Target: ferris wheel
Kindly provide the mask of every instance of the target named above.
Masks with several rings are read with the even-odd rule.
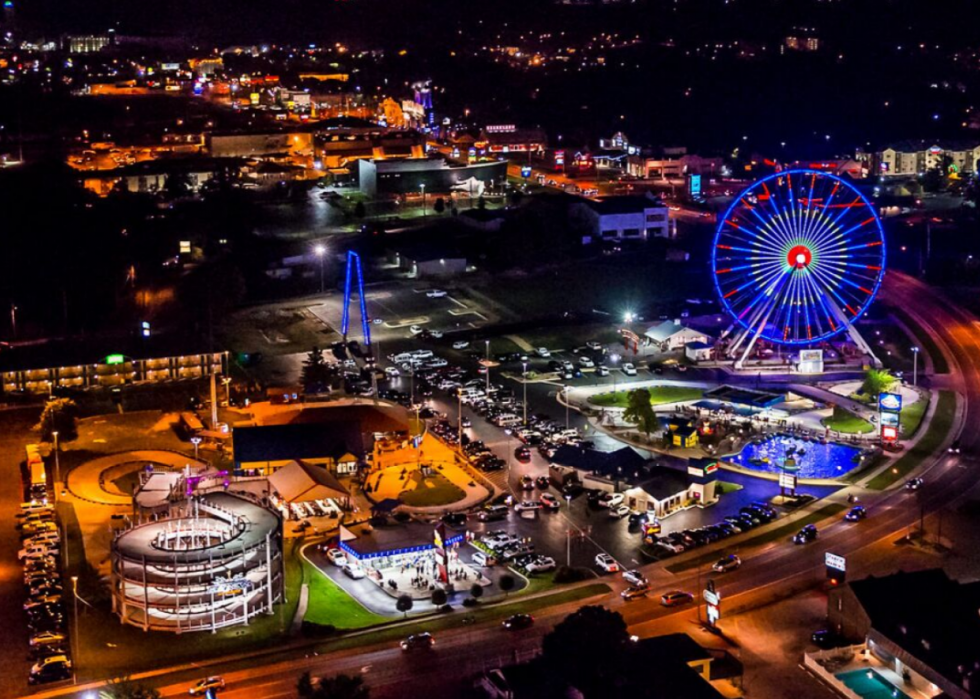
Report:
[[[759,338],[778,344],[796,346],[812,345],[848,330],[857,338],[851,324],[865,312],[878,291],[885,269],[885,242],[881,222],[869,201],[851,184],[832,174],[803,169],[780,172],[758,181],[745,190],[719,221],[712,251],[713,280],[721,302],[740,331],[728,353],[734,354],[746,339],[745,357]]]

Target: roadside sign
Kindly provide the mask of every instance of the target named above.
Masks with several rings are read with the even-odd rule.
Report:
[[[779,473],[779,488],[784,489],[794,490],[797,488],[798,478],[795,474],[787,473]]]
[[[825,555],[825,565],[827,578],[834,585],[838,585],[843,584],[846,580],[846,559],[842,556],[827,552]]]
[[[530,177],[532,173],[532,167],[529,165],[525,165],[521,167],[521,174],[524,179],[526,179]]]

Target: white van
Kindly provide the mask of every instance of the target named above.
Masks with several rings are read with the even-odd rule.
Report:
[[[434,355],[432,351],[427,349],[419,349],[421,350],[416,350],[410,353],[412,357],[413,357],[419,360],[431,359]]]
[[[498,427],[512,427],[522,423],[521,417],[513,414],[505,414],[497,417],[494,421]]]
[[[497,560],[494,556],[478,550],[478,551],[474,553],[471,560],[473,564],[483,567],[489,567],[497,564]]]

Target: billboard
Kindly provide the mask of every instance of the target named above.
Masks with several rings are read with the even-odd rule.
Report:
[[[702,179],[700,174],[693,174],[689,176],[688,184],[689,182],[689,194],[691,198],[696,198],[700,197],[702,190]]]
[[[835,585],[844,583],[846,579],[846,559],[842,556],[827,552],[825,555],[825,565],[827,578]]]
[[[900,412],[902,409],[902,397],[900,394],[886,393],[881,393],[879,396],[879,410],[883,411]]]
[[[795,490],[797,488],[798,478],[795,474],[787,473],[779,473],[779,487],[783,489]]]
[[[898,440],[898,428],[893,426],[883,425],[881,427],[881,437],[884,442],[894,442]]]
[[[898,427],[900,423],[900,414],[893,412],[881,412],[881,423],[883,426]]]

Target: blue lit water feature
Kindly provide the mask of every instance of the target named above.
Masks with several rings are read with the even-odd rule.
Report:
[[[791,472],[803,478],[839,478],[861,464],[862,449],[853,446],[831,442],[825,443],[815,440],[805,440],[799,437],[782,434],[778,434],[747,444],[740,453],[727,459],[745,468],[772,473]]]

